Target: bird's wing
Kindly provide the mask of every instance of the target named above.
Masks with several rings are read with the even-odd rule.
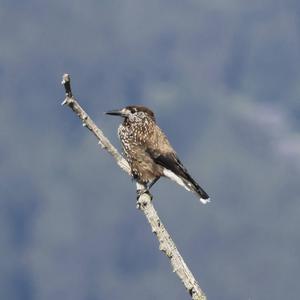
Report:
[[[175,153],[172,152],[168,153],[159,153],[159,151],[154,149],[149,148],[148,147],[146,151],[155,162],[156,163],[171,171],[177,175],[186,179],[190,179],[187,177],[190,177],[186,169],[177,157]]]
[[[191,176],[189,174],[187,170],[183,165],[176,155],[174,152],[161,154],[156,150],[155,150],[148,148],[147,151],[148,153],[154,161],[158,164],[171,171],[178,176],[182,178],[192,182],[193,183],[195,183]]]
[[[181,162],[177,156],[176,153],[173,149],[168,140],[164,140],[165,144],[165,151],[161,151],[161,149],[156,148],[148,142],[145,150],[155,162],[160,165],[166,169],[171,171],[177,176],[182,179],[184,185],[187,189],[192,190],[196,193],[203,199],[209,199],[208,195],[191,176]],[[176,181],[180,184],[176,179]]]
[[[180,184],[184,186],[189,190],[191,190],[198,194],[202,199],[209,199],[208,195],[195,181],[189,174],[187,170],[178,158],[174,150],[166,137],[157,125],[154,136],[148,140],[144,142],[145,149],[144,149],[155,162],[163,167],[167,170],[171,171],[175,176],[174,176],[169,172],[165,173],[165,175]],[[179,177],[179,180],[176,179],[176,176]]]
[[[202,199],[209,199],[208,195],[189,174],[187,170],[183,165],[176,155],[176,153],[174,152],[165,153],[161,153],[156,149],[147,148],[146,150],[147,152],[154,161],[158,164],[171,171],[183,180],[187,186],[187,188],[192,190],[198,194]]]
[[[145,150],[156,163],[167,169],[171,171],[178,176],[187,180],[193,180],[186,169],[178,158],[175,152],[170,143],[165,135],[157,125],[153,135],[149,139],[145,141]]]

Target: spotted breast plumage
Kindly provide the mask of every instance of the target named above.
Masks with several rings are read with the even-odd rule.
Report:
[[[206,203],[210,201],[208,194],[203,190],[189,174],[187,170],[182,164],[167,138],[160,128],[157,126],[154,114],[151,110],[143,106],[132,105],[119,110],[108,111],[107,114],[120,116],[124,118],[123,122],[118,129],[118,133],[126,159],[130,165],[132,174],[137,183],[138,193],[148,191],[158,179],[163,176],[168,178],[174,181],[188,190],[195,193],[199,196],[201,203]]]

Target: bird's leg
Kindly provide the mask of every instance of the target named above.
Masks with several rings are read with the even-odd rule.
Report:
[[[137,191],[138,197],[142,194],[145,193],[149,193],[147,194],[151,195],[150,192],[150,188],[157,182],[160,177],[156,177],[155,179],[151,181],[148,185],[146,184],[142,184],[138,182],[136,183],[137,187]]]
[[[145,193],[149,194],[149,195],[151,198],[152,200],[152,195],[150,194],[149,189],[146,184],[141,184],[143,183],[136,182],[137,194],[137,201],[141,195]]]
[[[151,181],[147,188],[148,192],[152,186],[158,181],[160,177],[156,177],[155,179]]]
[[[145,193],[147,193],[151,198],[152,201],[152,197],[153,198],[151,193],[150,192],[150,188],[157,182],[160,177],[157,177],[148,184],[150,185],[144,184],[138,183],[138,182],[136,183],[137,187],[137,201],[141,195]]]
[[[160,177],[158,177],[156,178],[150,182],[148,186],[146,185],[148,184],[144,184],[137,182],[136,181],[137,193],[137,208],[140,208],[141,203],[140,202],[140,196],[144,194],[148,194],[150,196],[151,202],[153,198],[151,193],[150,192],[150,188],[157,182]]]

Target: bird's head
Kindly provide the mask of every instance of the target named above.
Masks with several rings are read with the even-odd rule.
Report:
[[[133,106],[128,106],[120,110],[112,110],[105,113],[109,115],[120,116],[124,118],[126,122],[141,122],[145,120],[150,118],[150,119],[155,122],[155,117],[153,112],[149,109],[143,106],[131,105]]]

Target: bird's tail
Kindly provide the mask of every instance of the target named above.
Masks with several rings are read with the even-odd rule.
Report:
[[[208,195],[195,181],[188,173],[186,170],[183,174],[183,172],[181,172],[181,176],[176,175],[175,173],[168,169],[164,168],[164,175],[177,183],[182,186],[187,190],[193,192],[199,196],[200,200],[203,204],[210,202],[210,199]]]
[[[185,184],[189,190],[195,193],[199,196],[200,200],[203,204],[210,202],[210,198],[209,196],[201,186],[196,182],[195,181],[191,176],[187,176],[189,177],[188,179],[184,178],[182,178]]]

